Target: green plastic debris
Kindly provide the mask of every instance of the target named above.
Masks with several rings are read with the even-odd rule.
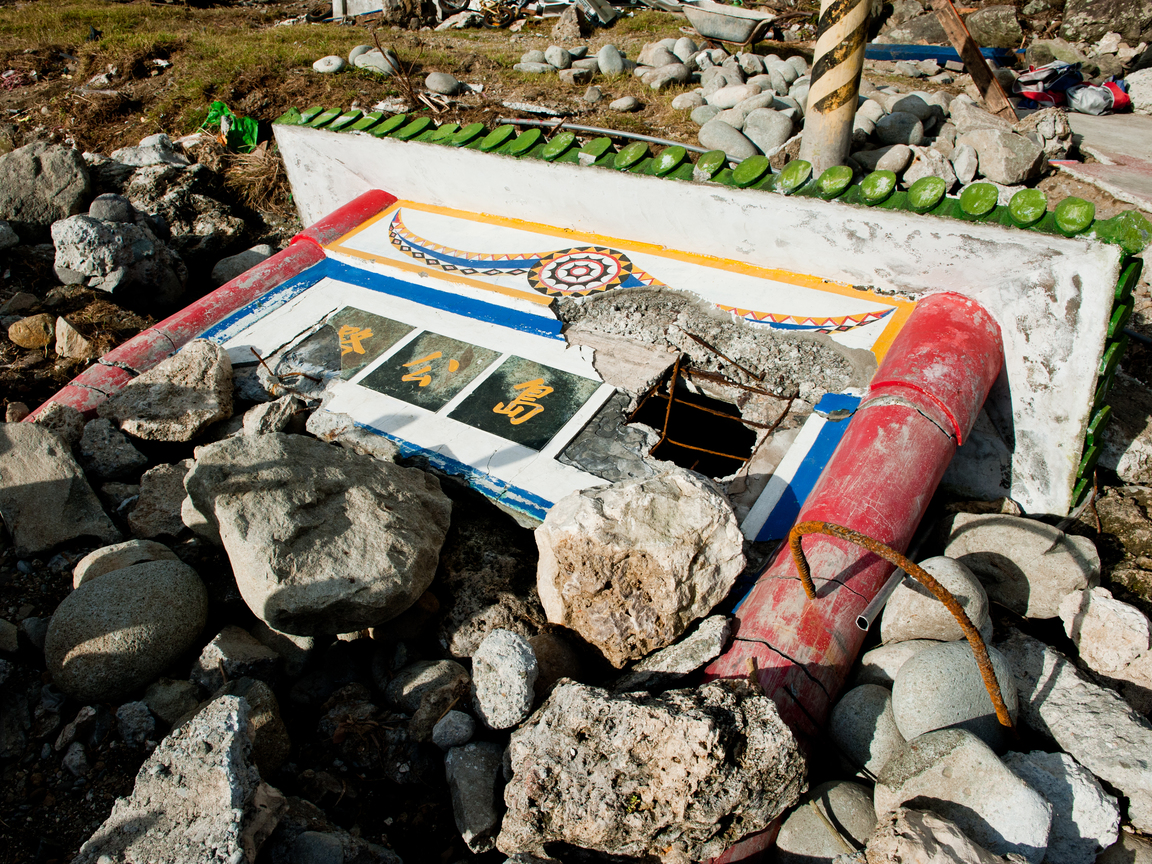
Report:
[[[631,168],[648,156],[649,150],[647,143],[640,141],[635,141],[622,148],[616,155],[613,161],[613,167],[619,170],[626,170]]]
[[[873,172],[863,179],[860,185],[861,196],[864,203],[868,205],[876,205],[886,200],[896,188],[897,178],[894,172],[885,170]]]
[[[830,199],[838,197],[850,186],[854,172],[845,165],[830,167],[821,174],[817,181],[817,193],[821,198]]]
[[[942,178],[931,176],[925,176],[914,182],[908,190],[907,203],[908,207],[915,212],[922,213],[935,207],[944,196],[946,189],[946,183]]]
[[[742,161],[733,171],[733,183],[739,188],[746,188],[760,181],[765,175],[770,173],[770,163],[766,156],[757,154]]]
[[[1011,219],[1020,227],[1030,227],[1042,219],[1047,211],[1047,197],[1042,191],[1035,189],[1024,189],[1015,193],[1009,203],[1008,208]]]
[[[541,158],[547,161],[554,161],[568,150],[575,144],[576,138],[575,133],[568,130],[564,130],[552,138],[545,146],[541,152]]]
[[[969,217],[979,217],[987,215],[996,207],[998,198],[998,189],[990,183],[972,183],[961,192],[959,200],[961,210]]]
[[[252,152],[258,144],[259,124],[254,118],[236,116],[224,102],[216,101],[209,106],[208,114],[200,129],[218,127],[228,148],[237,152],[248,153]],[[340,114],[338,109],[325,122],[334,118]],[[314,118],[309,125],[315,122]]]
[[[786,195],[790,195],[796,191],[808,181],[812,173],[812,164],[804,160],[796,159],[787,164],[777,177],[775,186],[776,190]]]
[[[516,127],[509,125],[503,125],[488,133],[480,143],[479,149],[484,152],[489,152],[505,145],[516,133]]]
[[[1054,215],[1057,229],[1062,233],[1068,236],[1073,236],[1087,229],[1094,221],[1095,209],[1094,204],[1086,200],[1074,197],[1069,197],[1057,205],[1054,211]]]
[[[665,176],[671,173],[687,159],[687,151],[683,146],[675,145],[664,149],[654,161],[652,171],[657,176]]]
[[[1092,230],[1099,239],[1121,246],[1128,255],[1139,255],[1152,241],[1152,224],[1141,214],[1132,209],[1118,214],[1110,219],[1095,223]]]
[[[727,160],[726,154],[721,150],[713,150],[699,156],[694,167],[693,178],[701,180],[713,180],[717,173],[723,169]]]

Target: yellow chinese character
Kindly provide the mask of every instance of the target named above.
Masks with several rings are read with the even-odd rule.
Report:
[[[418,386],[425,387],[431,383],[432,379],[430,372],[432,368],[431,361],[442,358],[442,352],[437,351],[423,357],[403,364],[404,368],[415,366],[424,363],[428,364],[403,376],[401,380],[406,382],[411,381],[418,382]],[[457,371],[460,363],[454,359],[449,359],[448,364],[449,373]]]
[[[553,388],[545,386],[542,377],[513,386],[514,390],[523,391],[506,405],[502,402],[498,404],[492,409],[494,413],[508,415],[511,425],[519,425],[544,410],[544,406],[536,403],[536,401],[553,392]]]
[[[363,328],[345,324],[338,330],[342,356],[351,353],[364,354],[365,350],[361,341],[370,338],[373,334],[370,328]]]

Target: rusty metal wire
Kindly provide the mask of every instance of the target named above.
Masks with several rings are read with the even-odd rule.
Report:
[[[969,643],[999,721],[1004,726],[1014,730],[1014,725],[1003,700],[1000,688],[983,639],[955,597],[932,576],[909,559],[879,541],[848,528],[837,524],[814,520],[797,523],[789,533],[788,542],[806,594],[811,599],[816,599],[816,591],[809,566],[802,548],[801,539],[804,535],[818,533],[834,537],[862,547],[899,567],[926,587],[940,600],[959,623]]]

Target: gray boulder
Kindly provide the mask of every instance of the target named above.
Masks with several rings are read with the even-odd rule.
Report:
[[[197,640],[207,616],[207,592],[196,571],[179,561],[155,561],[132,565],[87,581],[68,595],[57,608],[49,624],[45,646],[45,663],[58,687],[82,702],[112,701],[152,681]]]
[[[625,64],[624,57],[614,45],[606,44],[600,48],[596,56],[597,64],[601,74],[607,77],[615,77],[621,75],[625,72]]]
[[[271,683],[275,682],[280,655],[261,643],[246,631],[234,624],[225,627],[205,646],[191,671],[190,680],[209,692],[213,692],[227,682],[243,678],[249,678]]]
[[[850,762],[849,767],[854,774],[863,768],[874,775],[879,774],[888,760],[903,749],[906,740],[897,726],[893,712],[891,692],[886,688],[875,684],[865,684],[853,688],[843,695],[832,710],[828,726],[829,736]]]
[[[461,684],[466,685],[469,681],[470,676],[464,667],[452,660],[416,661],[398,671],[384,687],[386,698],[390,704],[407,714],[414,714],[428,695],[438,690],[454,689]]]
[[[248,705],[244,699],[226,695],[214,701],[190,722],[165,738],[140,769],[131,796],[117,800],[108,818],[81,847],[76,864],[96,864],[100,861],[149,861],[158,864],[184,864],[191,861],[241,862],[254,860],[261,840],[270,833],[271,825],[262,834],[252,823],[262,819],[273,823],[283,805],[283,796],[260,782],[260,774],[249,758],[251,746],[247,733]],[[211,860],[204,857],[212,849]]]
[[[1044,164],[1044,151],[1035,143],[1021,135],[993,129],[980,129],[958,136],[956,146],[967,145],[973,147],[978,155],[980,172],[986,177],[997,184],[1011,185],[1020,183],[1037,175]]]
[[[678,62],[675,62],[657,67],[654,72],[648,75],[644,79],[651,89],[655,91],[662,91],[677,85],[687,83],[690,78],[691,72],[688,66]]]
[[[965,186],[975,179],[979,165],[979,158],[975,148],[967,144],[963,144],[954,148],[950,156],[950,160],[958,182]]]
[[[690,114],[690,119],[699,126],[703,126],[711,120],[715,118],[721,113],[721,109],[717,108],[716,106],[704,104],[693,109]]]
[[[701,621],[694,631],[676,643],[647,656],[632,666],[628,672],[611,686],[615,692],[624,692],[650,688],[654,686],[665,687],[693,672],[720,655],[731,637],[733,621],[722,615],[715,615]]]
[[[72,406],[57,402],[49,402],[42,409],[34,422],[38,425],[56,434],[67,444],[71,447],[75,447],[79,443],[86,422],[82,413]]]
[[[677,850],[688,860],[704,860],[718,855],[739,838],[762,829],[797,801],[805,786],[805,762],[790,729],[780,718],[774,703],[744,680],[713,681],[695,690],[669,691],[659,697],[632,694],[618,695],[569,681],[561,682],[531,720],[514,732],[508,749],[512,776],[505,790],[506,813],[496,847],[506,854],[539,853],[545,843],[559,842],[616,855],[640,857]]]
[[[910,740],[933,730],[953,727],[968,730],[993,748],[1003,745],[1005,730],[1000,723],[968,642],[964,641],[942,643],[918,653],[902,665],[893,685],[892,708],[896,724],[905,739]],[[1004,702],[1014,723],[1018,712],[1016,688],[1009,664],[994,647],[986,646]]]
[[[219,258],[221,252],[242,240],[247,230],[247,223],[220,199],[226,195],[220,187],[219,176],[202,163],[184,167],[167,164],[155,164],[136,169],[124,190],[125,195],[139,212],[159,216],[168,233],[165,242],[189,265],[202,266],[206,269]]]
[[[99,416],[111,420],[131,436],[147,440],[176,442],[192,440],[213,423],[230,418],[232,413],[232,368],[227,352],[213,342],[196,339],[178,352],[132,380],[97,408]]]
[[[876,824],[877,819],[870,791],[862,785],[847,781],[834,781],[819,785],[802,798],[800,804],[785,820],[777,837],[775,860],[781,864],[831,864],[838,855],[844,854],[844,840],[860,848],[866,844]],[[840,836],[836,837],[828,828],[830,822]]]
[[[88,216],[94,219],[109,222],[134,222],[136,217],[136,212],[130,201],[121,195],[113,193],[105,193],[94,198],[89,207]]]
[[[4,251],[13,247],[20,243],[20,239],[12,227],[6,221],[0,220],[0,251]]]
[[[884,116],[875,124],[876,136],[883,144],[890,144],[921,145],[925,139],[922,121],[913,114],[905,112],[895,112]]]
[[[128,515],[127,522],[132,535],[139,538],[176,537],[185,529],[181,516],[181,506],[186,494],[183,485],[184,478],[192,466],[193,460],[187,459],[177,463],[158,465],[144,472],[140,479],[140,489],[137,502]]]
[[[432,92],[444,95],[456,95],[460,90],[462,86],[460,81],[450,74],[442,72],[432,72],[425,78],[425,87]]]
[[[743,159],[755,155],[759,152],[753,142],[736,129],[718,118],[709,120],[702,126],[698,134],[699,143],[708,150],[716,149],[724,151],[729,158],[736,159]],[[693,112],[693,120],[698,112],[702,112],[707,108],[716,106],[705,106]]]
[[[119,163],[136,167],[164,164],[186,167],[192,164],[188,158],[175,150],[173,143],[167,134],[160,133],[143,138],[138,145],[113,151],[109,158]]]
[[[147,705],[140,700],[123,704],[116,710],[117,725],[121,740],[130,747],[142,747],[155,730],[155,721]]]
[[[885,41],[903,44],[945,44],[948,40],[942,26],[934,12],[916,16],[904,22],[898,27],[883,34]]]
[[[103,509],[67,446],[59,437],[36,423],[0,423],[0,514],[11,537],[17,555],[30,556],[82,537],[92,537],[106,544],[120,541],[121,536]]]
[[[744,118],[742,133],[749,139],[764,153],[768,153],[783,145],[792,135],[793,123],[792,119],[777,111],[766,108],[757,108],[750,111]]]
[[[1023,41],[1023,32],[1016,16],[1016,7],[1009,5],[986,6],[967,16],[965,23],[974,40],[982,47],[1017,49]]]
[[[881,640],[886,643],[923,639],[941,641],[955,641],[966,637],[955,618],[930,590],[913,578],[906,578],[891,595],[883,611],[881,621]],[[986,641],[992,638],[992,630],[987,594],[975,575],[962,564],[944,556],[936,556],[918,564],[954,596]]]
[[[371,71],[385,77],[390,77],[399,73],[400,69],[400,64],[394,53],[390,50],[382,53],[379,49],[371,49],[357,56],[352,62],[356,68]]]
[[[99,548],[82,558],[73,569],[73,588],[78,588],[83,584],[107,573],[126,568],[136,564],[154,561],[178,561],[177,557],[166,545],[150,540],[141,540],[137,539]]]
[[[1053,817],[1046,861],[1067,864],[1093,864],[1099,852],[1117,842],[1120,814],[1116,799],[1107,793],[1096,778],[1067,754],[1034,751],[1030,753],[1007,753],[1003,760],[1007,767],[1047,799],[1053,805]]]
[[[80,152],[72,148],[36,142],[0,155],[0,220],[5,220],[22,242],[31,243],[47,239],[50,226],[56,222],[81,212],[90,193],[89,173]]]
[[[877,780],[874,795],[876,813],[881,819],[901,805],[918,800],[937,814],[956,823],[967,836],[995,855],[1017,853],[1033,864],[1039,864],[1045,855],[1051,821],[1052,807],[1042,796],[1005,767],[990,748],[973,735],[961,729],[948,729],[929,733],[909,741],[905,749],[888,762]]]
[[[434,726],[432,734],[432,741],[437,746],[446,751],[463,745],[470,741],[475,731],[475,722],[471,716],[464,712],[456,710],[449,710]]]
[[[1090,681],[1066,657],[1038,640],[1017,632],[1013,632],[997,646],[1011,665],[1019,693],[1021,719],[1031,729],[1053,740],[1079,763],[1127,797],[1129,820],[1138,831],[1152,831],[1152,726],[1115,693]]]
[[[550,45],[544,52],[544,61],[558,69],[566,69],[570,67],[572,62],[572,57],[568,50],[560,46],[554,45]]]
[[[1063,38],[1072,42],[1094,42],[1109,32],[1117,31],[1128,44],[1133,45],[1152,39],[1152,4],[1147,0],[1068,0],[1063,8],[1063,21],[1059,32]]]
[[[1056,618],[1062,601],[1070,592],[1099,584],[1100,560],[1094,545],[1088,538],[1064,534],[1053,526],[1034,520],[996,514],[957,514],[952,521],[944,554],[962,563],[980,579],[990,599],[1030,618]]]
[[[494,629],[483,640],[472,658],[473,680],[473,705],[478,718],[492,729],[507,729],[518,725],[531,711],[534,695],[534,686],[539,673],[538,663],[531,645],[522,636],[503,629]]]
[[[240,253],[220,259],[213,267],[210,276],[212,283],[217,286],[225,284],[266,260],[275,253],[269,244],[259,244]]]
[[[937,177],[945,181],[945,190],[950,192],[956,183],[956,177],[952,166],[948,158],[934,148],[920,147],[912,147],[916,159],[906,170],[903,176],[903,183],[908,186],[924,177]]]
[[[198,449],[196,464],[185,480],[191,506],[223,540],[241,593],[253,612],[275,630],[302,635],[345,633],[382,624],[409,608],[431,584],[448,525],[451,504],[432,475],[346,451],[308,437],[274,434],[232,438]]]
[[[671,644],[692,622],[708,613],[727,593],[744,566],[742,539],[732,507],[716,485],[687,470],[676,468],[647,479],[628,481],[573,493],[555,504],[534,534],[540,553],[537,575],[538,595],[550,621],[570,628],[599,649],[615,667]]]
[[[478,742],[451,749],[445,757],[445,770],[452,801],[454,818],[457,828],[471,852],[479,854],[493,849],[500,822],[499,801],[496,794],[496,785],[503,758],[503,747],[491,742]]]
[[[196,710],[199,704],[197,687],[189,681],[160,678],[146,689],[143,699],[144,703],[152,713],[166,723],[171,725],[184,716]]]
[[[79,445],[80,460],[86,472],[100,480],[119,480],[135,476],[147,465],[148,459],[133,446],[122,432],[105,419],[95,419],[86,424]]]
[[[57,276],[67,284],[85,284],[89,287],[110,293],[117,301],[161,306],[171,304],[182,296],[189,275],[181,258],[158,239],[144,218],[133,222],[106,222],[84,215],[77,215],[54,223],[51,227],[52,238],[56,248],[55,269]]]

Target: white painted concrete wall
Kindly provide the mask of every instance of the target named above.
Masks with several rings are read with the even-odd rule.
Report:
[[[703,184],[687,183],[533,160],[518,160],[475,151],[278,125],[275,131],[302,219],[308,225],[369,189],[379,188],[404,199],[547,224],[564,229],[616,237],[914,295],[946,290],[971,296],[991,312],[1003,329],[1008,387],[997,388],[988,414],[1011,418],[1013,444],[1011,495],[1029,513],[1066,513],[1081,452],[1121,256],[1118,247],[1086,240],[1069,239],[993,226]]]

